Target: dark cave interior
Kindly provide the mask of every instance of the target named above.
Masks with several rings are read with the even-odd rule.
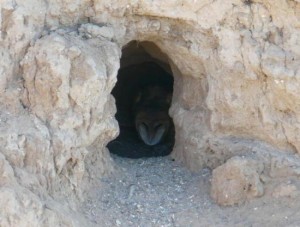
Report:
[[[121,66],[118,73],[117,82],[112,92],[116,102],[117,112],[115,116],[118,122],[120,128],[120,132],[119,136],[107,145],[110,152],[122,157],[133,158],[164,156],[169,155],[172,151],[175,140],[175,131],[173,121],[168,113],[172,98],[173,90],[173,78],[172,73],[168,64],[161,60],[163,55],[155,44],[148,42],[140,43],[133,41],[124,47],[122,51]],[[148,51],[154,53],[155,57],[151,56]]]

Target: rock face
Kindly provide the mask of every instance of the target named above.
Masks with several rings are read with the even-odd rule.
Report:
[[[114,118],[115,104],[110,93],[117,80],[117,72],[120,66],[121,49],[132,40],[151,43],[144,47],[151,57],[169,65],[174,77],[174,92],[170,114],[175,122],[176,140],[172,156],[194,170],[204,167],[217,168],[214,172],[212,191],[213,197],[223,205],[239,203],[249,198],[249,191],[242,192],[242,186],[254,183],[257,187],[255,195],[261,195],[262,185],[258,180],[260,174],[274,180],[278,177],[299,177],[300,127],[300,47],[300,1],[245,1],[239,0],[221,1],[181,1],[178,8],[178,1],[92,1],[88,0],[66,1],[10,0],[0,2],[0,111],[0,167],[1,171],[0,182],[1,226],[79,225],[87,225],[86,220],[76,213],[77,204],[86,188],[90,187],[94,179],[112,171],[113,166],[105,145],[118,135],[118,125]],[[263,164],[263,170],[259,171],[248,161],[232,159],[222,165],[230,157],[251,154]],[[218,187],[226,185],[226,190],[235,190],[240,195],[226,200]],[[236,183],[227,183],[231,176]]]
[[[241,203],[250,198],[262,196],[264,191],[262,183],[260,179],[260,175],[263,170],[263,165],[257,161],[245,158],[237,157],[233,157],[224,164],[220,166],[213,170],[212,183],[211,194],[212,192],[212,197],[218,204],[225,205],[232,205]]]

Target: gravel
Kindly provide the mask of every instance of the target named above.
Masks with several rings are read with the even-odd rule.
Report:
[[[208,196],[208,188],[211,171],[207,168],[197,173],[193,173],[168,157],[164,157],[141,159],[127,159],[114,156],[115,163],[118,168],[114,176],[102,178],[98,189],[89,194],[88,198],[83,206],[84,212],[87,218],[93,222],[107,226],[176,226],[176,217],[189,209],[196,209],[200,212],[206,205],[211,203],[209,196],[203,197],[204,192]],[[198,186],[202,184],[207,186],[203,187]]]
[[[241,206],[225,207],[221,207],[215,204],[209,195],[211,174],[211,169],[205,168],[197,172],[192,172],[169,157],[144,158],[140,159],[130,159],[118,157],[113,155],[116,167],[114,175],[99,179],[99,183],[86,194],[86,199],[81,208],[81,212],[96,226],[121,226],[154,227],[158,226],[162,227],[211,226],[300,226],[300,203],[295,201],[295,199],[276,199],[266,196],[262,198],[251,201]]]

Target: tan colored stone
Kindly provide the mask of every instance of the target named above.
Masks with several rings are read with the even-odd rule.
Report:
[[[211,185],[211,195],[214,200],[220,205],[225,205],[225,206],[237,204],[241,204],[247,200],[256,197],[262,196],[264,192],[264,188],[262,183],[260,180],[260,175],[264,167],[257,161],[250,159],[252,158],[238,157],[233,157],[224,164],[220,166],[213,170]]]
[[[294,184],[290,182],[280,183],[277,187],[276,186],[272,193],[272,196],[276,198],[285,197],[295,198],[296,197],[299,195],[299,191],[298,187]]]
[[[104,146],[118,134],[118,126],[114,116],[116,108],[110,93],[115,84],[122,47],[132,40],[151,42],[145,46],[151,57],[170,65],[174,78],[174,92],[170,114],[173,118],[176,130],[176,142],[172,156],[194,170],[207,166],[214,168],[212,194],[218,203],[229,206],[263,194],[263,188],[260,180],[261,168],[256,159],[265,165],[265,173],[274,179],[289,176],[299,177],[300,122],[300,48],[300,10],[299,1],[288,1],[256,0],[252,1],[222,0],[210,1],[190,0],[177,1],[103,0],[49,1],[29,0],[2,0],[0,6],[0,178],[2,189],[0,197],[1,207],[7,207],[1,218],[1,226],[12,224],[16,226],[54,226],[65,225],[90,226],[83,217],[70,211],[75,210],[84,190],[92,185],[94,179],[112,171],[112,162]],[[293,191],[293,187],[281,188],[274,195],[287,195]],[[236,157],[229,160],[232,156],[252,154],[254,159]]]

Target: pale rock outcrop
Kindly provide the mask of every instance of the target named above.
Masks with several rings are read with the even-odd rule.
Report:
[[[195,170],[205,166],[216,168],[214,176],[220,183],[213,183],[214,192],[224,184],[242,196],[223,201],[223,194],[218,194],[217,201],[221,196],[223,205],[238,203],[250,198],[249,193],[241,191],[240,185],[255,184],[257,189],[255,196],[261,195],[262,188],[281,177],[299,178],[299,137],[300,97],[299,93],[300,33],[300,1],[260,1],[223,0],[211,1],[141,1],[85,0],[69,1],[5,0],[0,2],[0,118],[0,154],[1,183],[0,195],[1,211],[1,226],[79,225],[90,225],[81,215],[76,213],[76,208],[85,188],[91,187],[94,179],[112,171],[113,165],[105,145],[117,135],[118,129],[114,114],[116,110],[113,99],[110,93],[116,82],[116,77],[119,67],[122,47],[132,40],[153,42],[159,51],[146,46],[150,55],[171,67],[175,82],[173,99],[170,113],[174,120],[176,131],[176,140],[173,157]],[[249,160],[245,161],[231,157],[250,154],[264,165],[264,181],[259,184],[260,170]],[[238,184],[235,188],[224,180],[232,174],[223,175],[219,173],[218,168],[228,171],[232,168],[240,173],[231,175]],[[285,196],[284,189],[279,189],[274,195]]]
[[[250,158],[240,157],[237,156],[230,159],[224,164],[220,166],[213,170],[211,194],[213,199],[220,205],[232,205],[242,203],[249,199],[256,197],[262,196],[264,192],[263,184],[260,179],[260,175],[263,170],[263,165],[257,161]]]

